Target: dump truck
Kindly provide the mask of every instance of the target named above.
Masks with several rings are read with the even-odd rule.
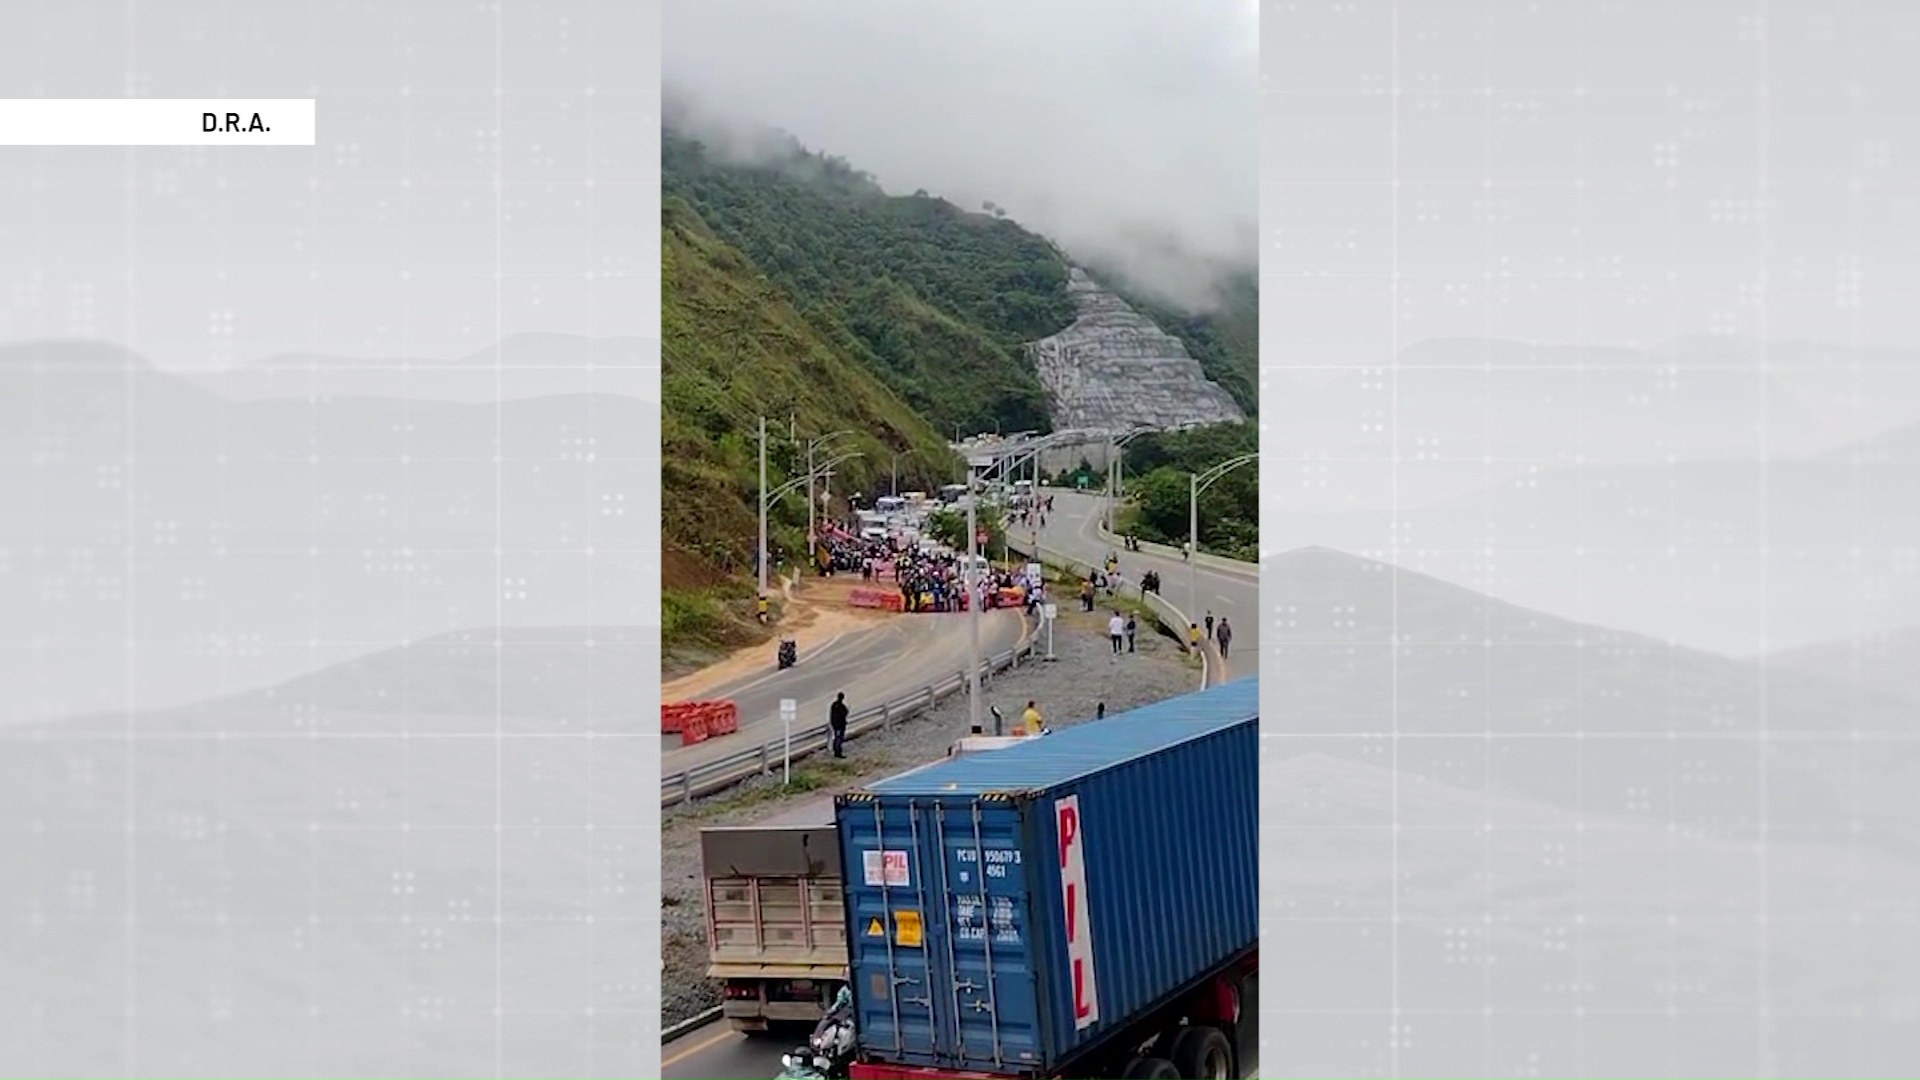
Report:
[[[708,977],[722,983],[723,1014],[735,1030],[754,1035],[811,1026],[820,1019],[846,977],[847,959],[840,851],[836,836],[834,797],[829,795],[806,801],[753,825],[708,827],[700,833],[709,951]],[[945,761],[1007,746],[1019,740],[973,735],[953,744]]]
[[[703,828],[700,837],[708,919],[709,977],[723,983],[723,1013],[736,1030],[756,1034],[817,1021],[845,976],[847,962],[839,854],[834,827],[832,798],[822,796],[753,826]]]
[[[986,755],[940,763],[836,799],[856,1046],[847,1073],[856,1080],[1240,1076],[1242,1039],[1253,1049],[1253,1022],[1241,1009],[1258,964],[1258,715],[1256,678],[1249,678],[1075,726]]]

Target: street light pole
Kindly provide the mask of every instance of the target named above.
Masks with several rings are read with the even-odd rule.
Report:
[[[1107,432],[1107,531],[1112,533],[1114,525],[1120,518],[1120,482],[1114,476],[1113,459],[1119,456],[1120,446],[1119,440],[1115,439],[1112,432]]]
[[[1190,475],[1190,502],[1188,551],[1187,558],[1189,566],[1189,602],[1188,613],[1190,618],[1198,618],[1197,580],[1198,554],[1197,501],[1200,494],[1224,475],[1240,467],[1257,461],[1258,453],[1251,453],[1230,459],[1204,471]]]
[[[976,585],[977,527],[975,474],[970,461],[967,465],[967,559],[963,575],[963,583],[966,590],[968,608],[969,664],[967,677],[970,731],[981,731],[980,654],[979,624],[981,603]]]
[[[763,597],[767,596],[769,581],[768,554],[767,442],[766,420],[764,415],[759,418],[759,458],[758,462],[759,478],[758,537],[758,596]]]
[[[847,430],[838,430],[808,441],[806,445],[806,496],[808,507],[807,540],[808,549],[803,565],[811,564],[815,557],[817,546],[816,529],[816,505],[814,497],[813,482],[816,475],[815,462],[815,451],[836,438],[852,433]]]
[[[1197,620],[1200,616],[1197,607],[1197,568],[1198,564],[1197,501],[1199,493],[1199,474],[1190,474],[1190,502],[1188,554],[1189,574],[1189,598],[1188,613],[1190,620]]]

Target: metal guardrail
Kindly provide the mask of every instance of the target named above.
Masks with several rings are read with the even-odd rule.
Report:
[[[1144,592],[1136,583],[1129,581],[1122,585],[1122,596],[1131,593],[1153,612],[1156,621],[1169,631],[1183,650],[1191,650],[1187,630],[1192,621],[1173,604],[1158,593]],[[1032,555],[1044,563],[1051,563],[1057,569],[1071,570],[1085,562],[1044,544],[1032,544],[1009,537],[1007,543],[1009,549]],[[1204,689],[1211,685],[1214,669],[1207,648],[1203,645],[1197,650],[1201,661],[1200,689]]]
[[[757,775],[770,775],[780,769],[789,745],[784,736],[662,778],[662,807],[672,806],[722,790]],[[876,730],[888,730],[896,723],[928,711],[941,701],[964,690],[967,681],[965,668],[910,695],[849,714],[847,739]],[[803,727],[796,724],[792,735],[790,759],[796,761],[831,747],[830,727],[824,722]],[[1035,650],[1031,632],[1016,648],[988,657],[981,665],[982,681],[1018,665]]]
[[[1258,577],[1259,563],[1203,552],[1195,556],[1200,567],[1235,575],[1249,574]],[[1164,558],[1182,558],[1184,547],[1142,539],[1141,546]],[[1095,521],[1095,533],[1104,541],[1116,547],[1122,547],[1122,538],[1108,530],[1103,517]]]

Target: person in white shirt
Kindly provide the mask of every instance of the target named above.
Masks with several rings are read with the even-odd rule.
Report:
[[[1113,653],[1118,656],[1123,650],[1126,621],[1119,612],[1115,611],[1109,621],[1109,632]]]

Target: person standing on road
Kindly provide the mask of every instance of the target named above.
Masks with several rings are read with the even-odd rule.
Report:
[[[1118,611],[1115,611],[1110,618],[1108,626],[1113,655],[1118,656],[1122,651],[1123,641],[1127,634],[1127,622]]]
[[[1190,648],[1195,652],[1199,652],[1201,648],[1201,633],[1197,624],[1191,623],[1190,622],[1188,632]]]
[[[1129,613],[1125,626],[1125,630],[1128,653],[1134,653],[1136,649],[1137,622],[1135,617]]]
[[[844,692],[839,692],[830,707],[829,716],[829,725],[832,737],[832,755],[836,758],[845,758],[844,746],[849,715],[849,710],[844,700]]]
[[[1215,620],[1210,610],[1206,612],[1204,619],[1205,635],[1208,640],[1212,640],[1214,636]]]
[[[1223,660],[1228,657],[1232,630],[1227,619],[1222,616],[1216,631],[1216,640],[1220,654]]]

